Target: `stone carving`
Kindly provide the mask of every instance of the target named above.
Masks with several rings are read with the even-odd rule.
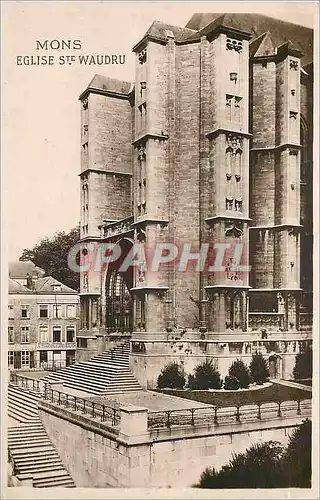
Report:
[[[240,222],[235,222],[234,224],[228,227],[225,231],[225,236],[229,236],[240,237],[243,235],[243,224]]]
[[[290,69],[291,69],[295,71],[297,71],[299,66],[299,65],[298,61],[292,60],[290,60]]]
[[[88,289],[88,274],[86,271],[83,276],[83,288],[86,292]]]
[[[87,110],[88,108],[88,100],[87,98],[82,101],[82,106],[84,110]]]
[[[242,51],[243,47],[242,41],[236,40],[232,40],[228,38],[226,41],[226,49],[229,50],[234,50],[234,51],[239,53]]]
[[[284,315],[280,313],[263,313],[259,314],[255,313],[249,313],[249,331],[258,331],[264,328],[265,329],[267,328],[268,331],[279,331],[277,332],[283,331],[284,321]]]
[[[231,197],[226,197],[226,210],[232,210],[233,206],[233,198]]]
[[[228,262],[226,263],[226,267],[227,279],[232,280],[238,280],[240,279],[240,275],[238,267],[239,267],[236,263],[233,258],[230,258]]]
[[[142,64],[146,62],[147,58],[147,53],[146,49],[144,49],[139,53],[138,57],[139,63]]]
[[[242,153],[242,138],[239,136],[231,134],[228,134],[227,137],[227,151],[229,151],[233,153],[234,155],[238,153]]]
[[[235,201],[235,210],[241,212],[242,210],[243,203],[242,198],[236,198]]]
[[[138,152],[138,159],[140,163],[140,166],[142,162],[145,161],[146,157],[146,150],[144,146],[140,145]]]

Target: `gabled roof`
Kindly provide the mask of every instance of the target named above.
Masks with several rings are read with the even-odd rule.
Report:
[[[55,294],[60,293],[62,294],[67,293],[71,293],[78,294],[78,292],[63,284],[54,278],[52,276],[40,278],[34,282],[34,289],[35,293]],[[60,285],[62,290],[58,291],[54,291],[54,285]]]
[[[254,57],[270,56],[275,54],[275,48],[270,32],[267,32],[255,39],[250,43],[249,48],[250,57]]]
[[[9,278],[9,285],[8,289],[9,293],[13,293],[32,294],[32,291],[13,279]]]
[[[123,94],[128,94],[132,90],[133,86],[131,82],[124,81],[108,77],[97,74],[95,75],[89,84],[87,88],[94,89],[103,90]]]
[[[154,21],[143,37],[150,36],[157,39],[162,40],[167,40],[167,36],[164,30],[172,31],[176,42],[180,42],[188,40],[190,36],[196,32],[195,30],[185,27],[179,27],[164,23],[160,21]]]
[[[302,52],[303,56],[301,60],[303,66],[313,60],[313,30],[307,27],[266,16],[260,14],[244,13],[227,13],[223,14],[213,13],[196,13],[192,17],[185,27],[198,31],[197,36],[205,34],[211,30],[217,25],[221,25],[232,28],[251,33],[253,38],[257,38],[266,32],[270,32],[275,47],[280,46],[290,40],[294,47],[298,49]]]
[[[9,262],[9,276],[14,279],[32,277],[41,277],[45,275],[45,271],[39,267],[38,267],[31,261],[16,261],[14,262]]]

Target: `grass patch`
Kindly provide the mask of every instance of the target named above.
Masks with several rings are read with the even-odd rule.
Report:
[[[312,386],[312,379],[295,379],[294,382],[309,386]]]
[[[221,407],[234,406],[238,404],[242,405],[246,405],[258,403],[271,402],[311,399],[312,395],[311,392],[296,388],[274,383],[270,386],[264,388],[252,390],[235,392],[216,392],[192,390],[167,390],[165,389],[158,392],[196,401],[218,406]]]

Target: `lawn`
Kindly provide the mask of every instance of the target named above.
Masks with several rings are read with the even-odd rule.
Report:
[[[272,402],[296,400],[311,399],[312,393],[307,391],[274,383],[270,386],[250,391],[233,391],[228,392],[187,390],[175,390],[165,389],[161,390],[162,393],[193,400],[221,407],[250,404],[268,402]]]

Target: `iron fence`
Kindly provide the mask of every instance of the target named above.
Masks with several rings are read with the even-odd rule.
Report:
[[[16,385],[36,392],[44,400],[71,410],[84,414],[92,419],[96,419],[111,424],[113,427],[119,425],[120,421],[120,410],[109,406],[89,400],[50,388],[50,384],[41,380],[36,380],[20,375],[11,372],[10,377],[10,381]]]
[[[176,426],[192,426],[204,424],[220,426],[239,423],[252,422],[259,420],[268,420],[273,418],[288,417],[298,415],[309,415],[311,410],[311,400],[296,400],[292,401],[284,401],[259,403],[248,405],[239,405],[227,407],[209,406],[211,407],[191,408],[178,410],[152,411],[148,413],[148,429],[170,428]]]

